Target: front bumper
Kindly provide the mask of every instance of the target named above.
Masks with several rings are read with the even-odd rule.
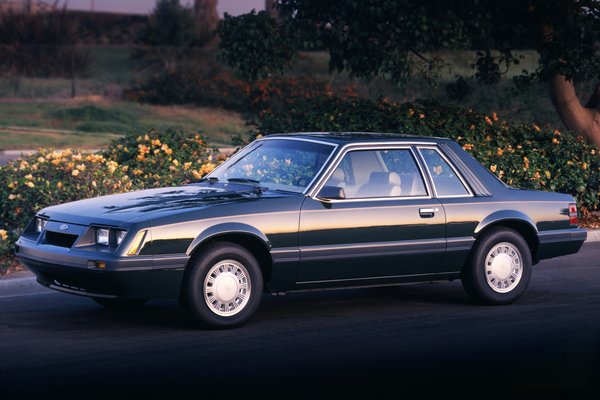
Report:
[[[164,256],[156,257],[150,256],[118,257],[113,254],[78,250],[38,243],[21,237],[16,244],[15,253],[19,260],[35,274],[39,283],[55,290],[90,297],[145,299],[156,298],[175,298],[179,296],[185,267],[189,259],[187,255]],[[104,263],[105,267],[101,269],[96,266],[98,261]]]
[[[537,258],[538,260],[551,258],[570,254],[577,253],[587,238],[587,230],[580,228],[573,228],[571,229],[544,231],[538,233],[539,244],[537,254]]]

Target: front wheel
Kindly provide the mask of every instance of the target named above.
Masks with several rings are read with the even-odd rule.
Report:
[[[532,259],[531,252],[527,243],[519,233],[510,228],[498,227],[485,232],[476,242],[471,255],[463,271],[462,278],[463,286],[470,297],[483,304],[499,305],[512,303],[521,297],[527,288],[531,276],[532,266]]]
[[[195,256],[190,265],[184,281],[180,300],[183,307],[200,326],[214,329],[231,328],[241,326],[249,320],[259,305],[263,289],[263,281],[262,272],[256,258],[245,248],[233,243],[221,242],[208,245]]]

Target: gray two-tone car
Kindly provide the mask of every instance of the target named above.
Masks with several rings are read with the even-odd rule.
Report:
[[[268,136],[246,146],[201,181],[184,186],[145,190],[77,201],[40,210],[16,244],[16,256],[36,274],[39,283],[59,291],[86,296],[105,306],[137,306],[152,298],[177,298],[197,323],[212,328],[239,326],[249,320],[258,306],[263,293],[321,288],[396,284],[406,282],[461,279],[468,295],[484,304],[507,304],[519,299],[526,289],[533,267],[539,260],[577,252],[586,238],[586,231],[577,227],[577,209],[572,195],[516,189],[504,184],[453,141],[449,139],[361,133],[300,133]]]

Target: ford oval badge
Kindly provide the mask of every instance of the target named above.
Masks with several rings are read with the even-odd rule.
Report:
[[[70,227],[66,224],[63,224],[59,226],[59,229],[62,230],[66,230]]]

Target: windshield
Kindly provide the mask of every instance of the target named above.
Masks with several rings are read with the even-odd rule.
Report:
[[[317,175],[334,149],[333,145],[298,140],[276,139],[269,139],[256,142],[240,152],[225,163],[207,177],[209,179],[217,178],[219,182],[232,182],[257,184],[268,189],[290,191],[302,193]]]

